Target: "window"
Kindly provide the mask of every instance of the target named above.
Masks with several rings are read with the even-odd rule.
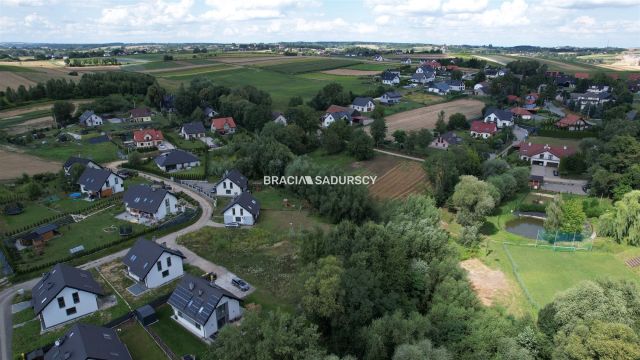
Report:
[[[226,189],[227,187],[227,183],[225,182],[223,182],[223,188]]]
[[[162,277],[164,278],[169,276],[169,270],[166,270],[162,272]]]
[[[115,177],[114,179],[114,183],[117,184],[119,183],[118,178],[119,177]]]
[[[65,307],[65,302],[64,297],[61,297],[57,298],[59,308],[61,308],[61,309]]]
[[[166,260],[167,266],[167,267],[171,267],[172,261],[171,263],[171,258],[170,256],[166,258],[167,262]]]
[[[236,211],[235,207],[233,208],[232,209],[232,215],[236,216],[234,215],[236,215]]]
[[[198,330],[202,329],[201,328],[201,325],[196,323],[195,325]]]
[[[74,292],[72,295],[73,303],[76,304],[80,302],[79,294],[78,292]]]
[[[110,183],[108,179],[107,179],[105,183],[105,184],[108,188],[110,185]]]
[[[161,261],[158,261],[157,264],[157,269],[158,271],[162,270],[162,266]]]
[[[244,211],[242,207],[240,210],[240,215],[243,216],[244,214],[243,213]]]
[[[77,313],[76,307],[71,307],[66,310],[66,314],[69,316]]]

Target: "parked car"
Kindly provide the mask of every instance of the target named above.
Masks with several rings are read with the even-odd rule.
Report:
[[[233,223],[229,223],[225,224],[225,227],[230,228],[239,228],[240,226],[240,224],[236,222],[231,222]]]
[[[235,278],[231,280],[232,284],[232,285],[244,292],[248,291],[250,288],[250,286],[243,280],[239,278]]]

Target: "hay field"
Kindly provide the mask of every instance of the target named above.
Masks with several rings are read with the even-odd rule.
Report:
[[[0,161],[3,165],[3,171],[0,172],[0,180],[5,180],[17,178],[21,176],[24,172],[30,175],[46,172],[55,172],[59,171],[61,167],[61,163],[49,160],[43,160],[37,157],[27,154],[9,151],[0,148]]]
[[[386,118],[388,129],[388,134],[392,134],[394,131],[402,129],[406,131],[413,130],[418,130],[423,128],[434,129],[437,121],[438,114],[441,110],[445,112],[445,119],[455,113],[463,113],[469,120],[481,116],[481,112],[485,104],[479,100],[469,99],[462,99],[449,102],[423,107],[408,111],[397,113],[387,117]]]

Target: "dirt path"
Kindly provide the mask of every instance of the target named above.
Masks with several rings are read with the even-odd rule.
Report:
[[[468,272],[468,277],[474,290],[482,303],[487,306],[491,306],[497,299],[507,297],[511,292],[511,288],[507,279],[504,273],[498,270],[493,270],[477,259],[470,259],[461,262],[460,266]]]

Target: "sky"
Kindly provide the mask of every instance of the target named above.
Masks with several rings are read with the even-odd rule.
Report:
[[[94,0],[0,0],[0,42],[92,43],[123,42],[156,42],[169,43],[192,42],[240,43],[294,41],[328,41],[411,42],[433,44],[457,44],[506,46],[523,45],[554,46],[593,46],[640,47],[640,0],[320,0],[126,0],[116,1]]]

